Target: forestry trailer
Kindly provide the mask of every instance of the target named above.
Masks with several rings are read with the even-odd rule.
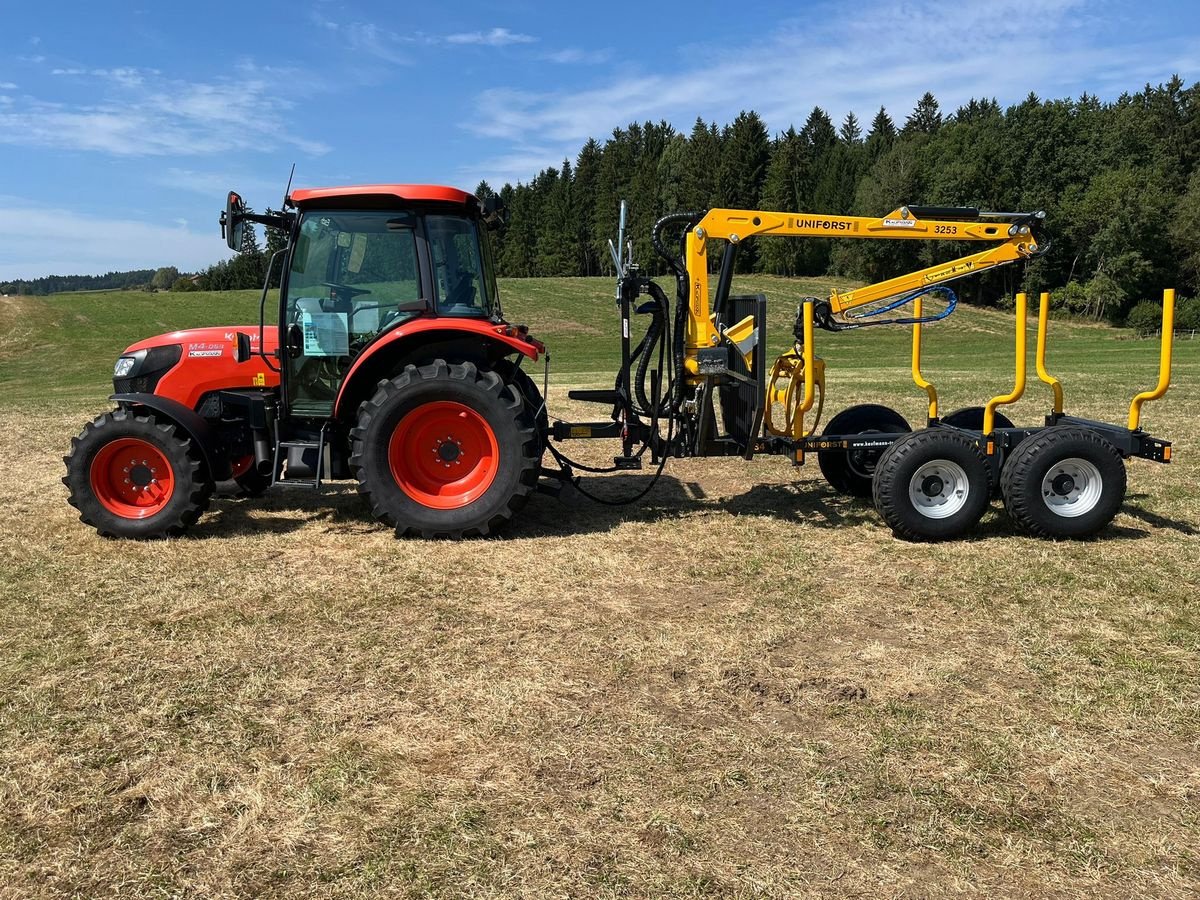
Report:
[[[220,221],[230,249],[240,248],[248,222],[280,229],[288,241],[269,261],[257,324],[177,331],[135,343],[121,354],[114,368],[115,409],[86,424],[65,458],[70,502],[100,534],[141,539],[180,534],[204,513],[217,482],[232,480],[248,495],[276,486],[354,478],[374,515],[404,534],[454,538],[489,535],[509,521],[536,489],[553,493],[569,480],[587,494],[574,472],[638,470],[647,456],[659,475],[669,457],[783,455],[799,466],[814,451],[825,479],[839,492],[870,499],[896,535],[913,540],[950,539],[969,531],[998,492],[1017,527],[1051,539],[1090,536],[1112,521],[1125,496],[1125,458],[1170,461],[1171,445],[1139,428],[1142,403],[1162,396],[1169,385],[1174,292],[1165,292],[1159,384],[1134,398],[1126,424],[1101,423],[1065,414],[1062,387],[1044,366],[1049,298],[1041,295],[1035,371],[1053,389],[1054,405],[1042,424],[1017,428],[998,409],[1023,395],[1026,378],[1026,296],[1017,295],[1015,385],[986,404],[939,418],[937,390],[920,372],[922,326],[950,314],[958,301],[948,283],[1042,253],[1042,213],[985,213],[972,208],[901,207],[881,218],[718,209],[665,216],[653,228],[653,245],[675,278],[674,298],[632,263],[624,249],[624,204],[614,257],[621,339],[621,367],[611,390],[570,391],[571,398],[607,407],[606,419],[584,423],[549,420],[543,393],[525,369],[545,354],[545,345],[502,313],[487,233],[504,221],[499,203],[443,186],[385,184],[290,191],[282,214],[252,214],[232,191]],[[766,354],[766,297],[731,294],[738,247],[757,236],[971,242],[981,251],[883,282],[804,301],[796,313],[792,348],[772,361]],[[815,352],[815,334],[879,324],[912,327],[912,379],[928,396],[928,418],[917,431],[886,405],[868,404],[842,410],[817,434],[825,392],[825,365]],[[612,466],[598,469],[573,462],[559,446],[578,439],[611,439],[621,444]],[[276,270],[280,278],[276,324],[268,324],[266,306]],[[714,286],[710,291],[710,249],[721,251]]]

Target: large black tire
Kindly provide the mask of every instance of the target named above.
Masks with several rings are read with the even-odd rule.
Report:
[[[526,411],[535,424],[537,436],[539,458],[544,450],[549,432],[549,423],[547,406],[540,390],[530,375],[522,369],[506,359],[500,361],[496,367],[497,373],[518,392],[524,402]]]
[[[978,431],[982,431],[984,419],[984,407],[974,406],[957,410],[939,419],[942,423],[954,427]],[[1001,412],[997,411],[994,416],[994,428],[1014,428],[1013,422]]]
[[[959,537],[975,525],[988,507],[991,490],[988,462],[974,442],[961,433],[941,428],[929,428],[914,432],[898,440],[885,450],[876,467],[873,494],[876,509],[899,538],[917,541],[937,541]]]
[[[172,423],[122,408],[93,419],[71,442],[71,449],[63,459],[68,472],[62,480],[69,490],[68,502],[80,512],[80,520],[107,537],[150,539],[181,535],[207,508],[214,487],[201,456],[189,437]]]
[[[821,472],[829,484],[841,493],[860,498],[871,498],[874,473],[879,459],[885,448],[846,451],[818,451],[818,462]],[[823,435],[843,435],[868,433],[911,432],[910,426],[900,413],[885,406],[873,404],[863,404],[846,408],[832,418],[823,431]]]
[[[1016,525],[1030,534],[1048,538],[1084,538],[1095,534],[1111,522],[1123,503],[1127,482],[1124,461],[1114,446],[1094,431],[1071,426],[1053,426],[1034,434],[1021,443],[1006,461],[1001,474],[1001,481],[1007,512]]]
[[[521,396],[494,371],[479,371],[473,363],[450,364],[437,360],[420,368],[410,365],[394,379],[381,381],[375,395],[361,405],[356,427],[352,431],[351,470],[374,515],[394,526],[398,536],[417,534],[431,538],[458,538],[490,535],[501,529],[526,502],[540,473],[541,449],[533,422]]]

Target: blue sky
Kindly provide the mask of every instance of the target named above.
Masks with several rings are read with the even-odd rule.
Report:
[[[686,131],[698,115],[724,124],[745,107],[760,111],[773,133],[799,122],[819,103],[838,121],[851,109],[866,123],[882,104],[901,122],[925,89],[934,91],[946,112],[972,96],[993,96],[1008,105],[1033,90],[1043,97],[1076,96],[1084,90],[1107,98],[1178,73],[1190,82],[1200,77],[1200,16],[1192,2],[1130,3],[1038,0],[1006,5],[960,0],[688,4],[396,3],[328,0],[180,3],[30,3],[0,0],[0,279],[167,265],[196,269],[225,255],[215,221],[227,188],[238,188],[256,208],[279,203],[290,164],[297,163],[297,186],[383,181],[431,181],[472,189],[478,181],[523,180],[575,153],[587,136],[601,137],[632,120],[665,118]]]

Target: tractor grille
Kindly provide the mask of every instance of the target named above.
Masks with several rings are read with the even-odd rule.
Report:
[[[178,344],[152,348],[144,351],[145,355],[128,376],[113,379],[115,393],[153,393],[159,381],[165,373],[178,363],[182,355],[182,346]]]

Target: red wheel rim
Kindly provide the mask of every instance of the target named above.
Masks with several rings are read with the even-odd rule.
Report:
[[[404,415],[393,432],[388,447],[389,464],[393,477],[404,492],[415,501],[430,508],[447,510],[465,507],[485,494],[495,479],[499,460],[499,448],[494,432],[484,417],[469,407],[455,401],[435,401],[420,405]]]
[[[121,438],[105,444],[93,459],[89,475],[92,492],[106,510],[123,518],[140,519],[153,516],[166,506],[174,492],[174,476],[170,463],[162,451],[146,440],[135,438]]]
[[[249,472],[255,461],[254,454],[249,454],[245,456],[234,460],[231,464],[231,476],[235,479],[244,475]]]

